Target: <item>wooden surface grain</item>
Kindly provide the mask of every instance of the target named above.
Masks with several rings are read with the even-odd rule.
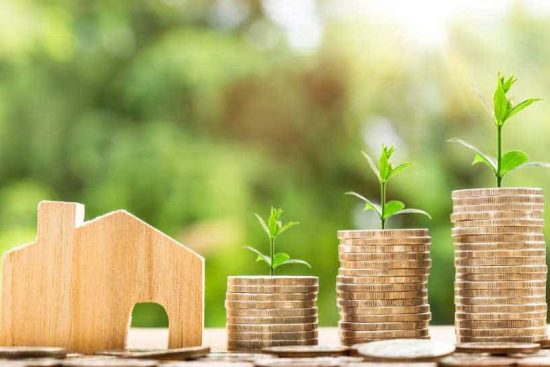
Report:
[[[168,332],[166,328],[133,328],[129,330],[128,345],[131,348],[166,348],[167,344]],[[225,350],[226,342],[226,330],[223,328],[206,328],[203,334],[204,338],[203,345],[211,347],[213,351],[221,351]],[[432,339],[437,340],[455,343],[454,326],[431,326],[430,331]],[[319,345],[340,345],[337,328],[328,328],[319,328]]]

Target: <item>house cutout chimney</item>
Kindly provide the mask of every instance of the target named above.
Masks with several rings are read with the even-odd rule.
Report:
[[[41,201],[38,207],[38,223],[37,238],[39,243],[56,244],[61,244],[72,240],[77,228],[84,222],[84,207],[82,204],[66,202],[46,201]]]

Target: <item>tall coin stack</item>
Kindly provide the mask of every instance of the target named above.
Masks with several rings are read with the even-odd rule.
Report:
[[[318,277],[310,276],[229,276],[228,281],[226,299],[228,350],[235,351],[253,351],[272,346],[307,345],[318,345],[318,319],[317,298],[319,286]]]
[[[494,188],[486,189],[459,190],[452,193],[453,211],[451,218],[453,225],[452,233],[455,249],[456,278],[455,283],[455,302],[456,308],[455,319],[457,339],[460,342],[481,342],[485,341],[498,342],[532,342],[544,339],[546,335],[546,279],[547,275],[546,256],[546,246],[543,233],[544,223],[543,215],[544,201],[542,189],[536,188]]]
[[[389,229],[384,230],[360,230],[354,231],[346,230],[338,232],[340,266],[337,279],[337,300],[340,316],[339,329],[342,344],[349,345],[383,339],[404,338],[428,338],[431,314],[427,296],[427,281],[431,266],[430,253],[431,238],[427,229]]]

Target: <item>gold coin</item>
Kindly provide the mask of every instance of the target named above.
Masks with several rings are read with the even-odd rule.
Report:
[[[536,342],[544,338],[544,336],[538,335],[516,336],[489,337],[475,336],[461,336],[457,335],[457,340],[459,343],[472,342]]]
[[[300,286],[318,285],[319,281],[318,277],[314,276],[228,276],[227,281],[228,286],[237,285],[302,285]]]
[[[475,220],[491,220],[514,219],[543,219],[544,217],[543,212],[541,211],[509,210],[511,211],[492,211],[478,212],[456,213],[451,214],[451,222],[456,223],[465,222]]]
[[[427,290],[421,290],[419,291],[413,291],[391,292],[349,292],[341,291],[337,292],[338,298],[345,300],[389,300],[393,299],[400,300],[407,299],[420,298],[427,297]]]
[[[463,355],[459,354],[457,355],[449,356],[442,359],[438,361],[437,366],[442,367],[511,367],[516,366],[516,359],[508,357],[495,356],[483,355]]]
[[[546,293],[546,287],[542,288],[518,289],[459,289],[455,289],[455,294],[459,296],[470,297],[510,297],[537,296],[544,296]]]
[[[490,188],[468,189],[464,189],[456,190],[452,191],[452,198],[471,197],[477,197],[479,196],[484,197],[488,196],[517,195],[543,195],[543,189],[534,187],[507,187],[505,188],[499,187],[495,188]]]
[[[298,346],[274,347],[264,348],[262,352],[274,355],[280,358],[302,358],[325,357],[347,356],[350,348],[339,346],[316,346]]]
[[[474,274],[470,273],[457,273],[456,276],[457,281],[515,281],[517,280],[522,281],[545,280],[547,276],[545,272],[540,273],[502,273],[482,274],[478,273]]]
[[[316,301],[238,301],[226,300],[225,303],[226,308],[230,308],[253,309],[284,309],[307,308],[311,308],[316,307]]]
[[[227,331],[246,332],[275,333],[284,332],[284,333],[291,332],[312,331],[317,329],[317,323],[316,323],[279,324],[234,324],[228,323],[226,326]]]
[[[523,320],[542,319],[546,320],[547,315],[546,311],[538,311],[536,312],[527,312],[505,313],[478,313],[456,312],[455,315],[456,320],[493,320],[497,321],[504,320]]]
[[[412,338],[425,336],[429,335],[429,329],[407,330],[398,330],[376,331],[360,331],[344,330],[340,329],[339,332],[340,337],[347,338],[363,338],[375,340],[377,339],[400,338]]]
[[[475,220],[465,221],[455,224],[455,227],[459,228],[482,227],[507,227],[511,226],[528,227],[544,227],[545,222],[544,219],[497,219],[495,220]]]
[[[470,259],[475,258],[481,258],[485,259],[490,258],[509,258],[516,257],[514,258],[534,257],[546,257],[546,251],[542,249],[538,250],[499,250],[489,251],[479,250],[469,251],[455,250],[455,258],[466,258]]]
[[[539,295],[537,296],[497,297],[465,297],[455,296],[455,304],[460,305],[520,305],[534,303],[544,303],[547,297]]]
[[[458,236],[454,236],[453,241],[455,243],[465,244],[472,243],[478,244],[499,242],[497,243],[515,242],[513,243],[522,242],[529,242],[533,241],[538,242],[545,242],[544,234],[506,234],[508,235],[500,234],[487,234],[485,235],[474,235]]]
[[[96,357],[80,357],[65,359],[62,363],[63,366],[74,367],[154,367],[159,365],[158,361],[154,360],[122,358],[105,357],[94,356]],[[25,366],[41,365],[37,363],[29,364],[25,363]],[[58,367],[60,364],[58,361]]]
[[[384,316],[397,315],[406,315],[411,314],[416,315],[430,312],[430,307],[428,303],[416,306],[388,306],[384,307],[360,306],[339,306],[339,312],[341,316],[344,315],[347,317],[364,316],[380,315]]]
[[[546,265],[546,260],[544,256],[525,256],[523,257],[510,257],[478,258],[469,258],[463,257],[455,258],[454,262],[456,266],[481,266],[485,267],[500,266],[514,266],[518,265],[525,266]]]
[[[544,204],[544,196],[540,195],[510,195],[504,196],[487,196],[475,197],[453,198],[452,201],[454,206],[462,206],[485,205],[493,205],[516,204]]]
[[[380,362],[407,362],[434,361],[448,355],[452,354],[455,350],[455,346],[451,343],[447,343],[429,340],[401,339],[391,340],[379,341],[361,345],[355,347],[359,355],[371,361]]]
[[[378,338],[354,337],[347,337],[340,335],[340,341],[342,345],[351,346],[354,350],[359,344],[370,343],[375,341],[384,340],[388,340],[401,339],[401,337],[394,337]],[[411,337],[407,339],[430,339],[429,335],[424,336],[416,337]],[[371,367],[382,367],[379,363]],[[391,367],[396,367],[401,366],[393,363]],[[432,366],[425,366],[428,367],[434,367]],[[362,362],[365,363],[367,362]]]
[[[431,236],[422,236],[420,237],[407,237],[401,238],[397,237],[379,238],[369,238],[357,239],[359,238],[341,239],[339,241],[339,245],[355,246],[362,247],[381,246],[381,247],[404,246],[431,246]]]
[[[520,210],[523,211],[537,211],[544,212],[544,203],[510,203],[508,204],[491,204],[469,205],[453,205],[453,213],[477,212],[504,211]]]
[[[427,303],[427,297],[417,297],[419,298],[404,299],[370,300],[350,300],[338,299],[337,304],[342,307],[381,307],[404,306],[419,306]]]
[[[429,326],[429,321],[405,322],[394,322],[372,323],[363,323],[351,322],[339,321],[339,327],[341,330],[362,331],[377,331],[400,330],[410,330],[427,329]]]
[[[310,316],[317,315],[318,311],[317,307],[303,308],[279,309],[266,309],[268,308],[260,309],[232,308],[227,308],[226,312],[228,317],[232,316],[239,317],[295,317]]]
[[[465,290],[470,289],[486,289],[490,290],[501,289],[510,289],[512,290],[521,289],[546,288],[546,281],[511,281],[489,282],[478,282],[460,281],[456,281],[455,284],[455,289],[461,289]]]
[[[337,283],[348,284],[393,284],[400,283],[398,284],[407,283],[425,283],[429,280],[427,275],[399,276],[388,276],[384,277],[376,276],[368,276],[364,277],[358,276],[349,276],[337,275]]]
[[[425,237],[429,236],[429,229],[384,229],[382,230],[342,230],[338,231],[338,238],[341,239],[360,238],[358,239],[367,238],[392,238],[397,237],[401,238],[412,237]]]
[[[424,275],[428,275],[430,270],[429,268],[415,268],[393,269],[352,269],[340,267],[338,271],[338,275],[345,276],[351,276],[356,277],[360,276],[377,277],[398,277],[409,276]]]
[[[457,273],[480,273],[484,274],[491,273],[489,274],[498,273],[507,273],[511,272],[520,273],[547,273],[547,265],[529,265],[519,266],[521,265],[513,266],[483,266],[485,267],[477,266],[463,266],[455,265]]]
[[[318,285],[307,286],[295,285],[297,286],[287,285],[286,286],[280,285],[259,285],[261,286],[253,285],[230,285],[227,287],[227,291],[233,293],[255,293],[253,294],[262,293],[310,293],[317,293],[319,289]]]
[[[511,313],[547,311],[547,306],[545,301],[544,303],[528,304],[505,304],[507,305],[500,304],[478,305],[467,305],[455,304],[455,311],[458,313]]]
[[[410,260],[414,261],[425,260],[429,260],[430,256],[430,252],[413,252],[411,253],[385,253],[381,254],[375,253],[376,254],[366,253],[339,253],[339,261],[391,261],[400,260]]]
[[[454,242],[454,246],[456,251],[482,251],[505,250],[515,250],[519,251],[526,250],[546,250],[546,243],[543,241],[525,241],[523,242],[505,242],[497,243],[499,242],[487,243],[466,243]]]
[[[227,330],[228,339],[231,340],[292,340],[313,339],[318,337],[318,331],[316,330],[305,331],[287,332],[244,332],[239,331]]]
[[[318,321],[318,315],[311,316],[284,317],[257,317],[235,316],[227,316],[227,323],[234,324],[297,324],[304,323],[302,324],[317,323]]]
[[[430,321],[432,317],[430,312],[424,312],[426,313],[408,314],[386,315],[354,315],[352,314],[340,313],[340,320],[343,322],[372,323],[400,322],[411,322],[426,321]]]
[[[226,295],[226,300],[231,301],[251,301],[255,302],[290,301],[315,301],[317,298],[317,293],[256,293],[234,293],[228,292]]]
[[[228,340],[227,345],[227,349],[230,351],[247,351],[260,350],[267,347],[276,346],[303,345],[316,345],[318,341],[317,337],[312,339],[300,340]]]
[[[430,249],[430,244],[421,244],[419,245],[393,245],[389,246],[383,245],[366,245],[362,246],[346,245],[339,245],[338,250],[340,254],[346,253],[358,253],[379,254],[383,254],[390,253],[394,254],[405,253],[429,253]]]
[[[477,329],[457,328],[457,334],[461,336],[476,336],[487,337],[496,336],[494,337],[503,336],[524,336],[537,335],[544,336],[546,332],[546,327],[545,326],[541,327],[517,328],[502,328],[498,329],[494,328],[486,329]]]
[[[427,288],[427,283],[412,283],[390,284],[346,284],[337,282],[337,291],[352,292],[391,292],[414,291],[425,291]]]
[[[349,269],[400,269],[419,268],[426,269],[431,266],[431,260],[397,260],[393,261],[340,261],[341,267]]]
[[[503,355],[515,353],[527,354],[536,353],[540,350],[540,345],[536,343],[514,343],[511,342],[507,343],[461,343],[456,345],[456,353],[484,353],[496,355]]]
[[[493,234],[543,234],[543,227],[530,227],[508,226],[505,227],[457,227],[452,229],[451,234],[453,237],[462,236],[480,235]]]
[[[210,347],[197,346],[193,347],[188,347],[169,349],[126,349],[108,350],[96,352],[97,355],[106,356],[110,356],[127,359],[129,358],[134,359],[167,360],[187,360],[196,359],[204,357],[210,353]]]
[[[477,329],[498,329],[502,328],[507,329],[513,328],[546,327],[546,318],[540,318],[538,319],[514,320],[456,320],[455,325],[460,328]]]

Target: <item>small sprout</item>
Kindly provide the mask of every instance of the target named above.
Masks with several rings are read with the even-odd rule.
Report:
[[[301,264],[311,268],[311,265],[305,261],[297,259],[291,259],[287,253],[281,252],[275,253],[275,241],[278,237],[289,229],[299,224],[299,222],[289,222],[285,224],[280,219],[284,210],[278,209],[272,207],[269,218],[266,222],[260,215],[256,214],[255,215],[268,238],[270,251],[269,256],[263,254],[263,253],[251,246],[246,246],[243,248],[251,251],[257,255],[256,261],[265,262],[269,267],[271,276],[273,276],[276,269],[283,265],[294,264]]]
[[[508,97],[508,93],[512,86],[517,80],[513,75],[507,78],[499,73],[497,80],[497,85],[493,97],[493,106],[492,115],[495,126],[497,130],[497,158],[485,153],[473,145],[461,139],[457,138],[448,139],[448,142],[458,143],[475,152],[473,165],[480,163],[485,165],[490,168],[496,178],[497,187],[501,187],[503,177],[508,173],[517,169],[531,167],[550,167],[550,163],[538,162],[528,162],[528,158],[527,154],[521,151],[509,151],[503,154],[502,149],[502,128],[509,119],[527,107],[541,99],[531,98],[527,99],[513,106],[512,100]]]
[[[431,216],[426,212],[420,209],[406,208],[404,203],[396,200],[386,201],[386,191],[388,181],[406,168],[414,163],[408,162],[395,166],[389,161],[395,150],[395,146],[387,147],[383,145],[379,161],[377,166],[372,158],[364,152],[362,153],[378,180],[380,185],[380,205],[373,202],[361,195],[355,192],[346,192],[346,194],[354,196],[365,202],[364,211],[368,211],[372,210],[377,213],[381,221],[381,228],[384,229],[387,220],[392,216],[404,214],[421,214],[426,216],[431,219]]]

